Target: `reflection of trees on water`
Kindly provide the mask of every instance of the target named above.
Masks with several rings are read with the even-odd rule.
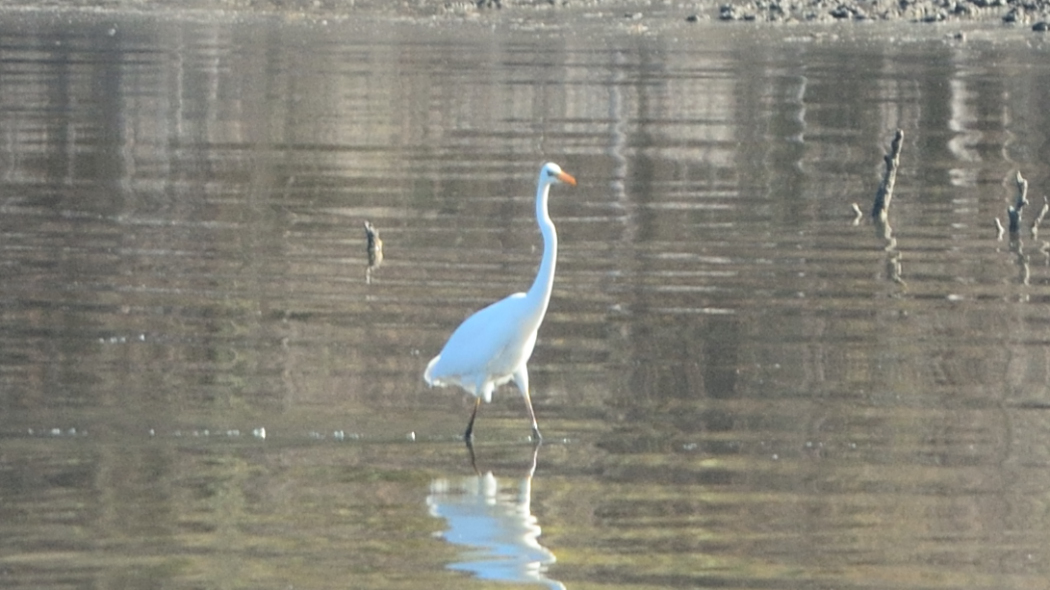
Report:
[[[461,561],[448,565],[450,569],[468,572],[480,579],[519,583],[533,583],[556,589],[565,589],[564,584],[546,577],[546,568],[557,560],[552,552],[538,543],[541,529],[535,516],[531,515],[531,486],[539,445],[534,448],[531,464],[525,476],[519,480],[504,478],[502,483],[489,471],[482,475],[475,467],[476,475],[457,479],[439,478],[432,481],[427,502],[431,515],[445,520],[449,528],[441,535],[446,541],[463,547]],[[472,464],[474,460],[473,448],[469,446]]]

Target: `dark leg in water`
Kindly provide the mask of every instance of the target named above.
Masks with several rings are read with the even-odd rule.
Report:
[[[472,468],[476,475],[481,475],[477,467],[476,463],[476,459],[474,450],[472,440],[468,438],[465,442],[465,446],[468,448]]]
[[[482,400],[479,396],[476,400],[475,405],[466,430],[464,436],[464,440],[470,443],[473,439],[473,427],[477,412]]]

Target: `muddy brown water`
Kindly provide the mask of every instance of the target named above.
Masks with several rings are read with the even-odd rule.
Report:
[[[960,42],[924,28],[877,34],[863,28],[740,29],[703,24],[649,30],[633,21],[523,22],[341,22],[32,12],[9,15],[0,26],[0,586],[7,588],[1044,588],[1050,573],[1050,247],[1039,235],[995,236],[1019,170],[1028,179],[1033,210],[1050,190],[1050,45],[979,28]],[[541,253],[531,199],[538,166],[549,159],[560,163],[580,185],[554,188],[550,207],[562,241],[554,293],[530,368],[543,445],[533,448],[521,396],[506,385],[479,414],[473,457],[459,440],[472,403],[461,391],[426,389],[421,372],[459,320],[489,302],[529,285]],[[889,229],[852,216],[851,202],[869,208],[890,138],[897,127],[906,132]],[[363,224],[367,219],[381,232],[384,260],[370,269]]]

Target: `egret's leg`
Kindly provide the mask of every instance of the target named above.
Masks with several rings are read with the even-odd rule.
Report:
[[[534,442],[538,442],[543,439],[540,434],[531,401],[529,390],[529,379],[526,365],[522,364],[513,374],[513,378],[519,390],[524,398],[531,423],[532,429],[532,438]]]
[[[464,435],[464,438],[468,443],[473,440],[473,429],[474,423],[478,409],[482,401],[481,397],[477,397],[474,408]]]
[[[528,391],[524,391],[523,395],[531,422],[532,430],[532,438],[534,442],[538,442],[542,440],[542,436],[540,434]]]

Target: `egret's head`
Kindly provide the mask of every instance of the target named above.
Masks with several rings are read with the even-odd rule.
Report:
[[[575,186],[576,182],[575,178],[561,169],[560,166],[554,163],[546,163],[541,170],[541,178],[543,182],[550,183],[563,183]]]

